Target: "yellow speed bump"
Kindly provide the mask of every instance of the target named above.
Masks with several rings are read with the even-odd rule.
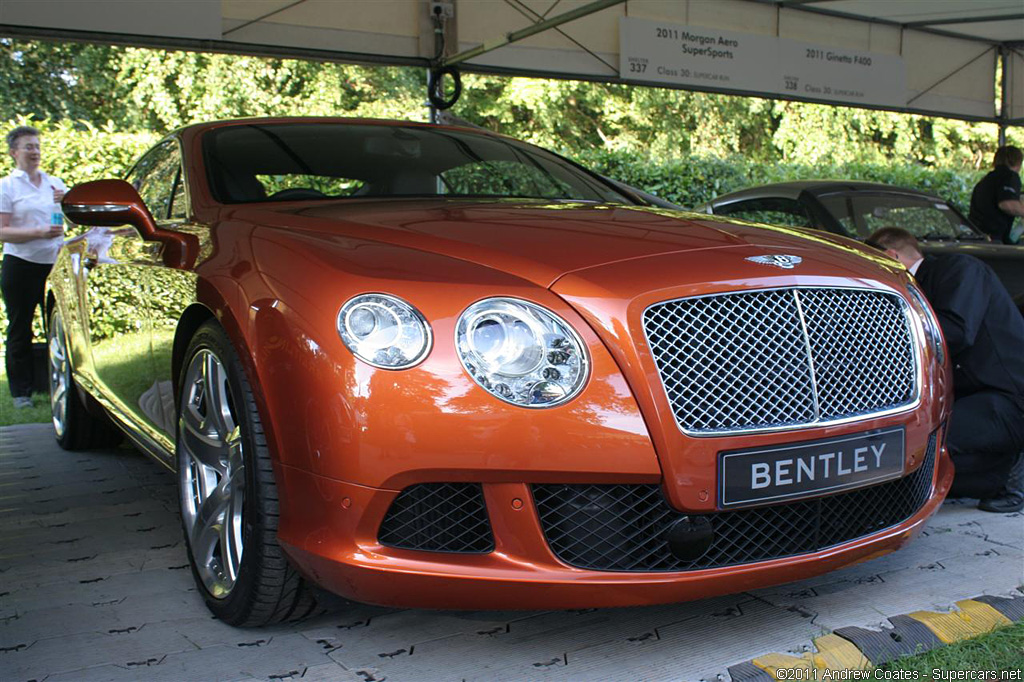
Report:
[[[777,679],[794,679],[795,675],[791,671],[797,670],[808,671],[815,669],[814,663],[806,658],[800,658],[774,653],[752,659],[753,664],[770,674]],[[800,679],[809,680],[814,679],[811,674],[804,674]],[[787,671],[781,676],[779,670]]]
[[[753,659],[752,663],[777,679],[796,679],[811,680],[818,679],[818,676],[800,675],[793,672],[797,670],[805,671],[816,670],[871,670],[873,666],[857,647],[847,640],[833,634],[828,634],[814,639],[817,651],[813,653],[806,653],[799,657],[772,653]],[[779,670],[786,672],[780,675]]]
[[[874,667],[861,651],[851,642],[835,634],[828,634],[813,640],[818,652],[811,654],[811,658],[816,668],[832,670],[846,670],[850,669],[869,670]]]
[[[948,613],[938,613],[926,611],[917,611],[906,615],[925,624],[943,643],[948,644],[980,635],[1006,625],[1011,625],[1012,621],[988,604],[968,599],[955,602],[960,611]]]

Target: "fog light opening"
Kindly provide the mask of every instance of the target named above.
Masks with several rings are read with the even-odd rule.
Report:
[[[714,541],[714,532],[710,522],[705,516],[683,516],[671,524],[665,532],[665,539],[673,555],[682,560],[696,560],[708,551]]]

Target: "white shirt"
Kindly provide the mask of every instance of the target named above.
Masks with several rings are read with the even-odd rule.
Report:
[[[31,182],[27,173],[16,168],[9,176],[0,179],[0,213],[10,213],[9,226],[16,227],[41,226],[50,224],[53,203],[53,190],[57,189],[67,192],[67,187],[62,181],[39,170],[41,180],[38,187]],[[58,237],[36,239],[20,243],[3,243],[3,253],[21,258],[34,263],[51,264],[55,262],[57,253],[63,242],[63,237]]]
[[[923,256],[910,265],[909,272],[916,277],[916,273],[923,261]]]

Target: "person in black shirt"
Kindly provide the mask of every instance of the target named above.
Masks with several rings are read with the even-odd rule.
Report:
[[[1011,244],[1011,231],[1015,217],[1024,215],[1024,203],[1020,201],[1021,185],[1020,172],[1024,155],[1018,147],[1004,146],[997,149],[994,159],[994,170],[988,173],[974,188],[970,203],[969,220],[997,241]]]
[[[954,404],[947,432],[947,445],[956,469],[950,496],[981,498],[980,509],[1002,513],[1020,511],[1024,506],[1024,367],[1024,321],[1006,289],[989,266],[978,259],[964,254],[922,256],[914,235],[900,228],[888,227],[874,232],[868,241],[902,263],[916,279],[936,314],[948,347],[953,367]]]

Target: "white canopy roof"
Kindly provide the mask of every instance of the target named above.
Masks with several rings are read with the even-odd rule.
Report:
[[[573,21],[473,57],[460,66],[471,71],[633,83],[851,105],[1024,125],[1024,1],[1012,0],[626,0]],[[447,56],[483,45],[501,44],[509,33],[595,3],[591,0],[158,0],[3,0],[0,4],[0,35],[77,40],[377,63],[428,65],[435,54],[434,10],[442,16]],[[1005,112],[997,111],[996,75],[999,62],[1005,63]]]

